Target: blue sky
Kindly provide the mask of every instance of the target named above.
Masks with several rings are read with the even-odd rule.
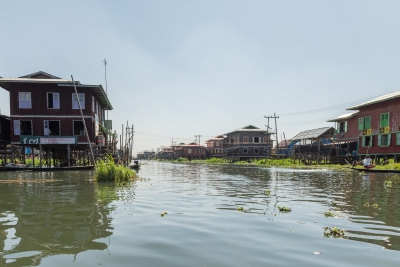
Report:
[[[300,131],[334,125],[325,121],[348,112],[344,109],[357,102],[383,94],[399,90],[400,38],[399,1],[321,1],[215,0],[190,1],[184,0],[100,1],[61,1],[45,0],[32,1],[2,0],[0,20],[0,77],[18,77],[41,70],[68,80],[72,74],[80,83],[105,85],[103,59],[107,59],[108,94],[114,109],[109,116],[118,132],[127,121],[135,126],[134,153],[170,145],[172,140],[186,143],[195,140],[194,135],[202,135],[201,141],[250,124],[263,128],[267,122],[264,116],[278,115],[278,137],[291,138]],[[3,114],[9,114],[8,93],[0,88],[0,109]]]

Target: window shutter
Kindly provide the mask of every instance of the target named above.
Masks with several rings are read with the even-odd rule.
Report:
[[[371,117],[370,116],[366,116],[365,119],[365,129],[370,129],[371,127]]]
[[[396,145],[400,145],[400,133],[396,133]]]
[[[20,120],[15,120],[13,121],[14,129],[14,135],[20,135]]]
[[[367,146],[365,144],[365,136],[362,136],[362,147],[363,147]]]
[[[26,108],[27,104],[25,98],[26,97],[27,97],[25,93],[21,92],[19,92],[19,108]]]
[[[393,134],[388,134],[388,138],[387,145],[390,146],[391,144],[391,135]]]
[[[59,93],[53,93],[53,108],[55,109],[59,109],[60,107],[59,97]]]
[[[381,139],[382,135],[378,135],[378,146],[381,146]]]
[[[344,132],[347,132],[347,127],[348,125],[346,120],[344,123]]]
[[[75,109],[79,109],[77,97],[78,96],[74,93],[73,92],[72,99],[72,108]]]
[[[360,130],[364,130],[364,116],[363,118],[359,118],[358,125],[358,129]]]

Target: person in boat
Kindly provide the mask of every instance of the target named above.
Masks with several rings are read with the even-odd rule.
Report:
[[[372,160],[369,155],[366,155],[365,159],[363,160],[363,164],[364,168],[371,169],[369,168],[374,168],[375,166],[376,165],[372,164]]]

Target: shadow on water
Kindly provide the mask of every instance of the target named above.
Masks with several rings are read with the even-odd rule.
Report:
[[[0,178],[0,233],[0,265],[19,266],[35,266],[40,265],[42,258],[60,254],[71,255],[71,262],[76,260],[79,253],[89,250],[105,250],[108,246],[108,238],[112,233],[111,220],[109,215],[113,208],[109,204],[118,198],[117,192],[118,188],[113,184],[97,184],[90,181],[91,172],[70,172],[38,173],[17,172],[2,174]],[[13,181],[11,184],[6,181]]]

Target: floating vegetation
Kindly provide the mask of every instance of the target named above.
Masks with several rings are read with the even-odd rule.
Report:
[[[270,190],[269,190],[264,190],[264,194],[268,195],[269,197],[271,192]]]
[[[244,211],[243,207],[238,207],[237,210],[240,211]]]
[[[372,204],[372,207],[377,208],[379,207],[379,205],[375,203],[376,204]]]
[[[386,180],[385,179],[384,184],[386,187],[391,187],[392,185],[392,181],[388,180]]]
[[[345,234],[344,230],[340,229],[336,227],[331,227],[333,228],[327,227],[326,227],[324,232],[324,236],[328,237],[332,236],[336,238],[339,237],[344,237],[345,235]]]
[[[283,207],[279,206],[278,205],[278,210],[281,212],[290,212],[293,210],[291,208],[282,206]]]
[[[333,211],[327,211],[323,214],[327,217],[334,217],[335,215]]]
[[[161,217],[163,217],[168,214],[167,212],[163,212],[162,214],[161,212]]]
[[[124,167],[125,166],[115,164],[112,156],[111,155],[107,155],[105,160],[101,160],[97,162],[95,170],[95,174],[94,179],[98,181],[99,182],[126,182],[131,180],[136,177],[136,173],[132,170],[130,168]]]

